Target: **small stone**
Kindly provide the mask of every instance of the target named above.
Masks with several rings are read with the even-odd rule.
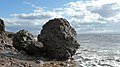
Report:
[[[32,67],[31,63],[28,67]]]
[[[120,62],[120,59],[115,60],[118,62]]]
[[[5,65],[3,63],[0,65]]]
[[[5,47],[7,48],[11,48],[14,47],[10,44],[5,44]]]
[[[20,65],[19,63],[18,67],[22,67],[21,63]]]
[[[85,58],[84,61],[90,61],[92,59]]]
[[[38,60],[35,62],[39,64],[39,63],[42,61]]]
[[[80,55],[82,53],[77,53],[74,55]]]
[[[13,58],[11,57],[8,59],[13,60]]]
[[[94,64],[92,64],[92,66],[97,66]]]
[[[67,67],[70,67],[70,65],[71,64],[67,63]]]
[[[60,64],[61,66],[65,66],[65,64],[61,63]]]
[[[55,63],[50,62],[50,64],[54,65],[53,64]]]

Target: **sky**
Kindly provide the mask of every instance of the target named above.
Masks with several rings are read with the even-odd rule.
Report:
[[[51,19],[56,18],[64,18],[68,20],[73,28],[77,31],[78,34],[89,33],[120,33],[120,0],[1,0],[0,5],[0,18],[4,20],[5,21],[6,29],[7,31],[16,32],[17,32],[22,29],[25,29],[36,35],[40,33],[41,30],[43,25],[48,21]]]

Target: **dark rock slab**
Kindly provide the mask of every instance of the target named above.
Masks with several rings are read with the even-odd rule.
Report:
[[[42,42],[44,46],[45,50],[46,53],[48,57],[53,59],[60,60],[65,60],[69,58],[67,57],[70,57],[75,54],[76,50],[79,46],[78,41],[77,43],[76,31],[72,28],[67,20],[62,18],[57,18],[50,20],[44,25],[42,31],[41,30],[41,34],[38,35],[38,41]]]

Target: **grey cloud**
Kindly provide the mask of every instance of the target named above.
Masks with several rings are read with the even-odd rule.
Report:
[[[78,24],[82,26],[80,27],[83,27],[95,29],[101,29],[106,27],[106,23],[102,24],[104,23],[80,23]]]
[[[77,25],[76,23],[72,23],[73,27],[76,29],[77,33],[89,33],[93,31],[97,31],[106,30],[106,27],[107,23],[100,23],[96,22],[88,23],[83,23],[77,22]]]
[[[84,19],[84,16],[86,15],[82,15],[78,14],[76,15],[70,16],[77,19]]]
[[[91,10],[92,6],[88,6],[87,9],[94,13],[98,13],[99,14],[103,17],[107,17],[105,18],[110,17],[117,15],[119,12],[120,14],[120,8],[115,9],[113,8],[117,8],[114,6],[119,4],[115,3],[110,3],[112,4],[106,4],[101,6],[103,7],[94,7],[96,8],[92,9]],[[120,6],[119,5],[119,7],[120,7]]]

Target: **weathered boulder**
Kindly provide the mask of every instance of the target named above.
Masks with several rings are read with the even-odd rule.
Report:
[[[75,54],[76,50],[79,46],[78,41],[77,43],[76,31],[72,28],[67,20],[62,18],[56,18],[51,20],[50,20],[44,25],[42,31],[41,30],[41,34],[38,35],[38,41],[42,42],[44,46],[45,50],[46,53],[49,58],[59,60],[65,60],[69,58],[67,57],[70,57]]]
[[[0,31],[5,31],[5,27],[4,22],[1,18],[0,20]]]
[[[13,40],[13,45],[17,50],[21,50],[27,46],[27,45],[23,43],[30,40],[33,40],[34,36],[33,38],[33,35],[26,30],[21,30],[15,34]]]
[[[34,36],[26,30],[21,30],[15,34],[13,40],[13,45],[18,51],[23,50],[27,52],[27,53],[32,55],[39,54],[40,54],[43,48],[43,46],[41,42],[38,42],[34,40]]]

